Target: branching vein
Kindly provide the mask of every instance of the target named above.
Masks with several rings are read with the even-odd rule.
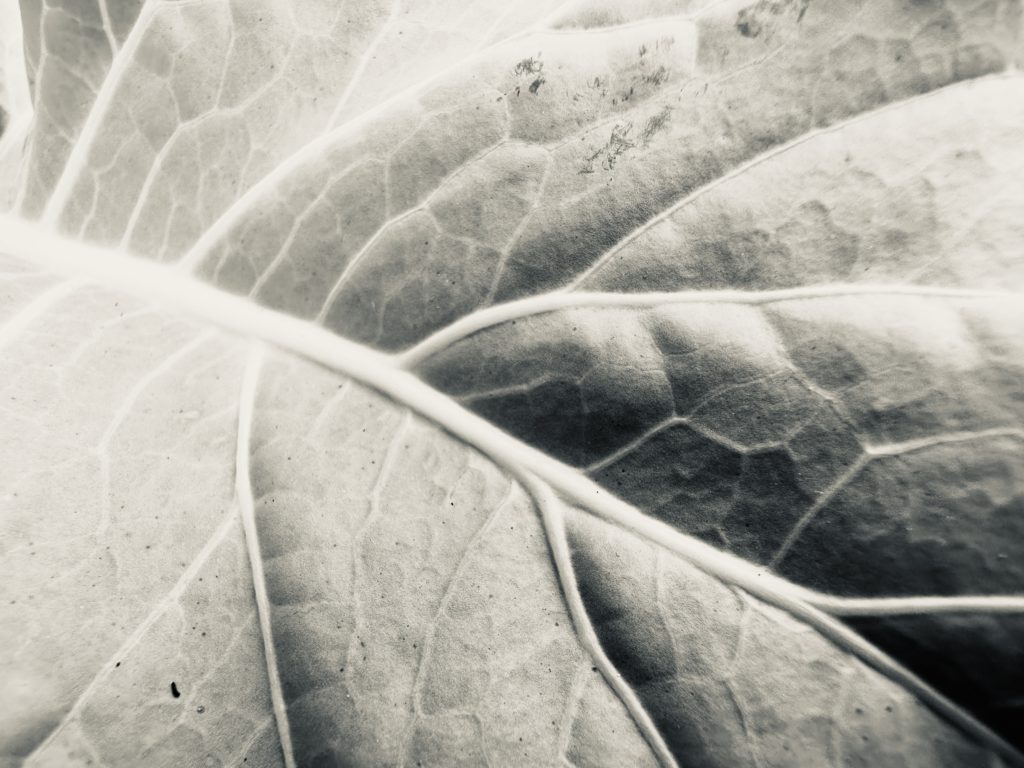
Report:
[[[237,436],[236,475],[236,489],[251,570],[268,676],[272,704],[282,751],[286,768],[292,768],[296,766],[285,702],[278,668],[270,615],[271,608],[267,592],[261,551],[256,523],[250,473],[251,431],[259,378],[263,357],[263,346],[255,343],[245,369],[240,400]]]

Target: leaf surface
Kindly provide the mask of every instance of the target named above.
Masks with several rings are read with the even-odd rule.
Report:
[[[1019,2],[713,2],[461,4],[130,2],[21,5],[28,76],[4,77],[33,91],[35,121],[20,151],[17,214],[0,218],[0,365],[4,365],[3,575],[0,752],[8,765],[339,765],[994,766],[1022,764],[1019,747],[1024,413],[1021,293],[1021,10]]]

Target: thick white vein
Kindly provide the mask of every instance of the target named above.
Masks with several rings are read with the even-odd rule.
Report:
[[[848,598],[825,595],[812,595],[809,600],[815,607],[834,616],[881,616],[955,614],[1024,614],[1024,595],[991,596],[987,595],[928,596],[866,598]]]
[[[271,608],[267,590],[255,513],[250,473],[250,459],[252,423],[264,353],[262,345],[257,342],[253,345],[244,373],[239,405],[236,462],[236,490],[251,571],[273,710],[286,768],[296,768],[288,718],[277,661],[270,615]]]
[[[124,291],[207,322],[244,337],[262,340],[344,374],[404,405],[490,457],[525,484],[546,483],[567,500],[664,547],[709,574],[792,614],[877,670],[909,689],[934,709],[1006,757],[1012,764],[1024,766],[1024,757],[988,727],[836,619],[813,606],[807,599],[808,591],[640,512],[571,468],[504,432],[398,366],[396,359],[340,337],[306,321],[259,306],[246,299],[224,293],[174,269],[66,239],[27,221],[0,215],[0,248],[34,265]]]
[[[636,693],[604,652],[581,596],[572,563],[564,527],[564,515],[560,502],[547,484],[527,475],[522,478],[524,485],[532,497],[540,513],[557,575],[565,601],[581,644],[624,705],[654,753],[665,768],[679,768],[678,764],[659,731]]]
[[[1003,300],[1020,302],[1023,295],[1017,291],[906,284],[826,283],[788,288],[756,290],[690,290],[635,293],[554,291],[484,308],[462,317],[425,338],[399,355],[399,365],[410,370],[431,357],[478,332],[504,323],[562,310],[586,308],[653,308],[678,304],[717,304],[760,305],[852,296],[908,296],[955,300]]]
[[[872,457],[894,457],[925,450],[943,445],[1001,438],[1024,439],[1024,429],[1013,427],[994,427],[989,429],[970,431],[957,431],[937,434],[900,442],[869,444],[864,447],[865,453]]]

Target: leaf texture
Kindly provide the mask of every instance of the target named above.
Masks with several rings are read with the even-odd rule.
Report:
[[[9,209],[17,194],[17,184],[23,149],[32,119],[33,110],[23,51],[20,13],[16,0],[5,0],[0,5],[0,206],[5,210]]]
[[[101,0],[85,4],[24,1],[3,28],[0,155],[14,183],[0,227],[0,363],[2,376],[0,765],[303,766],[1020,766],[1020,648],[1024,647],[1021,250],[1022,10],[1017,0],[847,3],[824,0],[467,3]]]

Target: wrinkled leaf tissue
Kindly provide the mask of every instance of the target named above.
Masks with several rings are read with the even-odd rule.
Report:
[[[562,0],[410,2],[406,0],[0,0],[0,591],[0,764],[7,766],[550,766],[1003,768],[1024,765],[1024,268],[1024,84],[1021,0]]]

